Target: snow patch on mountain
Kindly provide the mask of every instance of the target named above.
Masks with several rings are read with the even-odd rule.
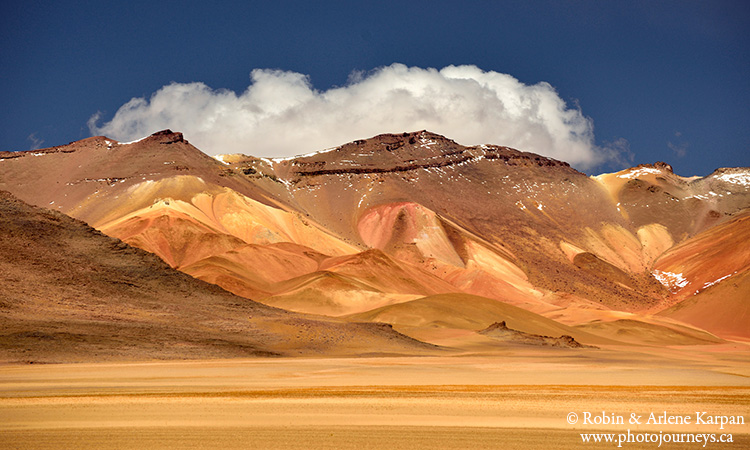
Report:
[[[226,165],[231,165],[223,159],[227,155],[223,155],[219,154],[220,155],[215,155],[214,158],[220,162]]]
[[[682,273],[675,273],[664,271],[654,270],[652,273],[655,278],[663,285],[673,292],[685,287],[689,282],[683,275]]]
[[[750,186],[750,172],[737,172],[735,173],[724,173],[716,177],[716,179],[727,183],[736,184],[746,186]]]
[[[633,179],[641,176],[652,174],[659,175],[663,173],[660,169],[645,167],[636,168],[630,169],[625,173],[616,175],[619,178]]]
[[[714,285],[732,276],[737,273],[736,271],[730,274],[729,274],[717,279],[712,282],[707,282],[703,285],[702,289],[705,289]]]
[[[341,146],[335,146],[337,147],[332,147],[317,151],[307,153],[289,157],[266,158],[276,163],[280,162],[293,160],[299,158],[303,158],[310,157],[331,152],[338,150]]]
[[[132,144],[137,143],[145,139],[151,135],[147,135],[149,136],[144,136],[138,139],[132,141],[126,142],[119,142],[119,145],[128,145]]]

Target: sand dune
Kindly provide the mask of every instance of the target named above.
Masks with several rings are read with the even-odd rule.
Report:
[[[620,319],[612,321],[597,321],[575,327],[597,335],[609,337],[621,342],[659,346],[680,345],[701,345],[721,343],[723,340],[704,331],[674,324],[659,324],[646,322],[641,320],[625,319]]]
[[[404,294],[396,292],[384,292],[357,279],[333,272],[325,271],[318,271],[275,285],[274,290],[282,293],[259,299],[261,303],[294,311],[333,316],[339,316],[366,311],[386,305],[412,300],[423,296],[418,294]]]
[[[393,259],[378,249],[372,249],[358,254],[327,259],[319,265],[321,270],[328,270],[357,279],[384,292],[396,292],[408,294],[418,294],[425,295],[457,291],[454,287],[435,276],[424,272],[407,264],[402,263]]]
[[[364,313],[347,316],[351,320],[381,322],[393,324],[394,328],[421,339],[433,342],[444,342],[434,340],[451,337],[469,337],[472,343],[476,342],[476,332],[484,329],[496,322],[506,322],[509,328],[531,334],[553,336],[570,335],[582,342],[591,343],[607,341],[590,334],[562,324],[526,310],[492,299],[466,294],[442,294],[382,307]]]

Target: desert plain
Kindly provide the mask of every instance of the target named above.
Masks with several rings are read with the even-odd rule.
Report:
[[[0,367],[0,447],[11,449],[111,448],[116,449],[221,448],[225,449],[308,448],[345,448],[349,449],[494,448],[542,449],[613,448],[616,444],[581,443],[581,432],[627,432],[732,433],[733,444],[708,443],[712,448],[749,448],[750,425],[727,425],[723,431],[715,425],[593,425],[568,423],[568,413],[614,414],[623,416],[657,414],[693,415],[698,411],[713,415],[750,416],[750,365],[745,344],[727,344],[718,353],[716,348],[644,349],[537,349],[513,348],[489,355],[454,354],[445,356],[346,358],[270,358],[109,363],[7,365]],[[663,448],[702,448],[702,444],[665,444]],[[657,448],[657,444],[631,443],[626,448]]]

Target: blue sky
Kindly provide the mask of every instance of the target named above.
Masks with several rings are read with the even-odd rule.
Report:
[[[525,88],[545,81],[566,104],[567,112],[578,110],[593,128],[591,148],[620,152],[618,157],[603,158],[585,169],[592,174],[634,164],[667,161],[682,175],[706,175],[718,167],[750,165],[750,2],[704,1],[625,2],[595,1],[522,1],[302,2],[163,2],[153,1],[105,2],[2,2],[0,18],[0,104],[0,150],[21,150],[58,145],[90,136],[89,119],[100,111],[98,126],[104,127],[131,98],[151,99],[152,95],[171,83],[204,83],[211,99],[230,89],[239,96],[251,85],[250,73],[257,68],[305,75],[308,89],[316,94],[351,85],[353,71],[375,80],[377,69],[399,63],[408,68],[441,69],[447,66],[472,65],[484,73],[509,74]],[[263,157],[265,146],[248,144],[245,152]],[[381,132],[416,130],[406,123],[403,130],[385,129]],[[487,142],[513,146],[514,142]],[[251,135],[251,142],[266,142]],[[192,130],[182,130],[190,140]]]

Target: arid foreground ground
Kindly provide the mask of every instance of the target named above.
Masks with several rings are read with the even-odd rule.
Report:
[[[0,448],[24,449],[101,448],[144,449],[167,448],[354,448],[358,449],[473,448],[616,448],[616,444],[582,444],[580,433],[610,430],[614,433],[732,433],[733,444],[663,444],[662,448],[750,448],[750,425],[675,425],[627,425],[631,412],[646,417],[650,414],[691,415],[705,411],[709,415],[750,416],[750,364],[742,345],[728,345],[723,352],[704,353],[700,347],[658,352],[604,349],[580,351],[515,348],[493,356],[402,357],[330,359],[258,359],[98,364],[8,365],[0,367]],[[597,426],[582,423],[584,413],[624,416],[626,424]],[[658,443],[625,443],[622,448],[658,448]],[[567,422],[571,411],[580,417],[574,426]]]

